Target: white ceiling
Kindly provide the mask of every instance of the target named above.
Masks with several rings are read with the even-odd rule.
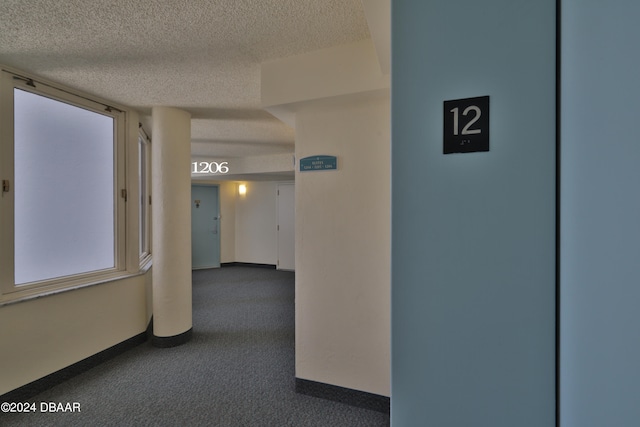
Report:
[[[293,151],[295,131],[260,108],[260,63],[266,61],[357,41],[371,37],[361,0],[32,0],[0,0],[0,63],[14,67],[136,109],[147,116],[152,106],[174,106],[192,113],[192,152],[194,156],[236,156],[259,155]]]

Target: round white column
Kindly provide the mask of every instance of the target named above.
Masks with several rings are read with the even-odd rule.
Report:
[[[191,131],[190,114],[178,109],[167,107],[153,107],[152,112],[153,125],[152,166],[152,250],[153,262],[152,283],[153,305],[153,344],[159,347],[170,347],[179,345],[189,340],[192,330],[192,287],[191,264],[191,176],[190,172],[191,152],[190,147]]]

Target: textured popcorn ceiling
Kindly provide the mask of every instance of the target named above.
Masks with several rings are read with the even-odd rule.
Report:
[[[150,107],[157,105],[179,107],[191,112],[193,117],[192,134],[194,155],[207,155],[217,147],[230,155],[240,156],[293,150],[294,131],[260,108],[260,62],[361,40],[370,37],[361,0],[20,0],[0,0],[0,62],[137,109],[144,114],[150,114]]]

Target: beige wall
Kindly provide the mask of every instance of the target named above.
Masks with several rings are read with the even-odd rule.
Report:
[[[267,62],[261,65],[261,98],[263,107],[286,123],[296,127],[296,159],[314,155],[333,155],[338,157],[338,171],[295,173],[296,240],[296,377],[384,395],[390,395],[390,103],[389,97],[390,77],[380,59],[389,56],[382,45],[368,40],[358,42]],[[367,9],[385,5],[366,1]]]
[[[388,396],[390,384],[390,120],[389,99],[387,95],[381,98],[357,101],[348,99],[332,104],[308,106],[296,112],[296,159],[314,155],[333,155],[338,157],[338,171],[296,172],[296,377]]]
[[[241,262],[277,265],[277,202],[276,198],[277,182],[246,182],[247,191],[246,195],[238,195],[236,202],[236,231],[235,235],[236,247],[236,261]]]
[[[375,46],[371,39],[366,39],[360,41],[310,52],[299,55],[261,63],[261,98],[263,106],[275,106],[354,93],[389,88],[389,75],[382,72],[379,64]]]
[[[151,271],[143,275],[123,279],[0,307],[0,395],[71,365],[145,331],[150,318],[148,293]]]
[[[220,263],[226,263],[235,262],[235,231],[236,189],[236,182],[223,181],[218,183],[219,187],[219,196],[220,224]]]

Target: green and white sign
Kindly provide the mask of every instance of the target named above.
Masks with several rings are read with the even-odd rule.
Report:
[[[323,155],[318,155],[314,156],[311,156],[300,159],[300,172],[312,171],[335,170],[337,169],[337,157],[333,156]]]

